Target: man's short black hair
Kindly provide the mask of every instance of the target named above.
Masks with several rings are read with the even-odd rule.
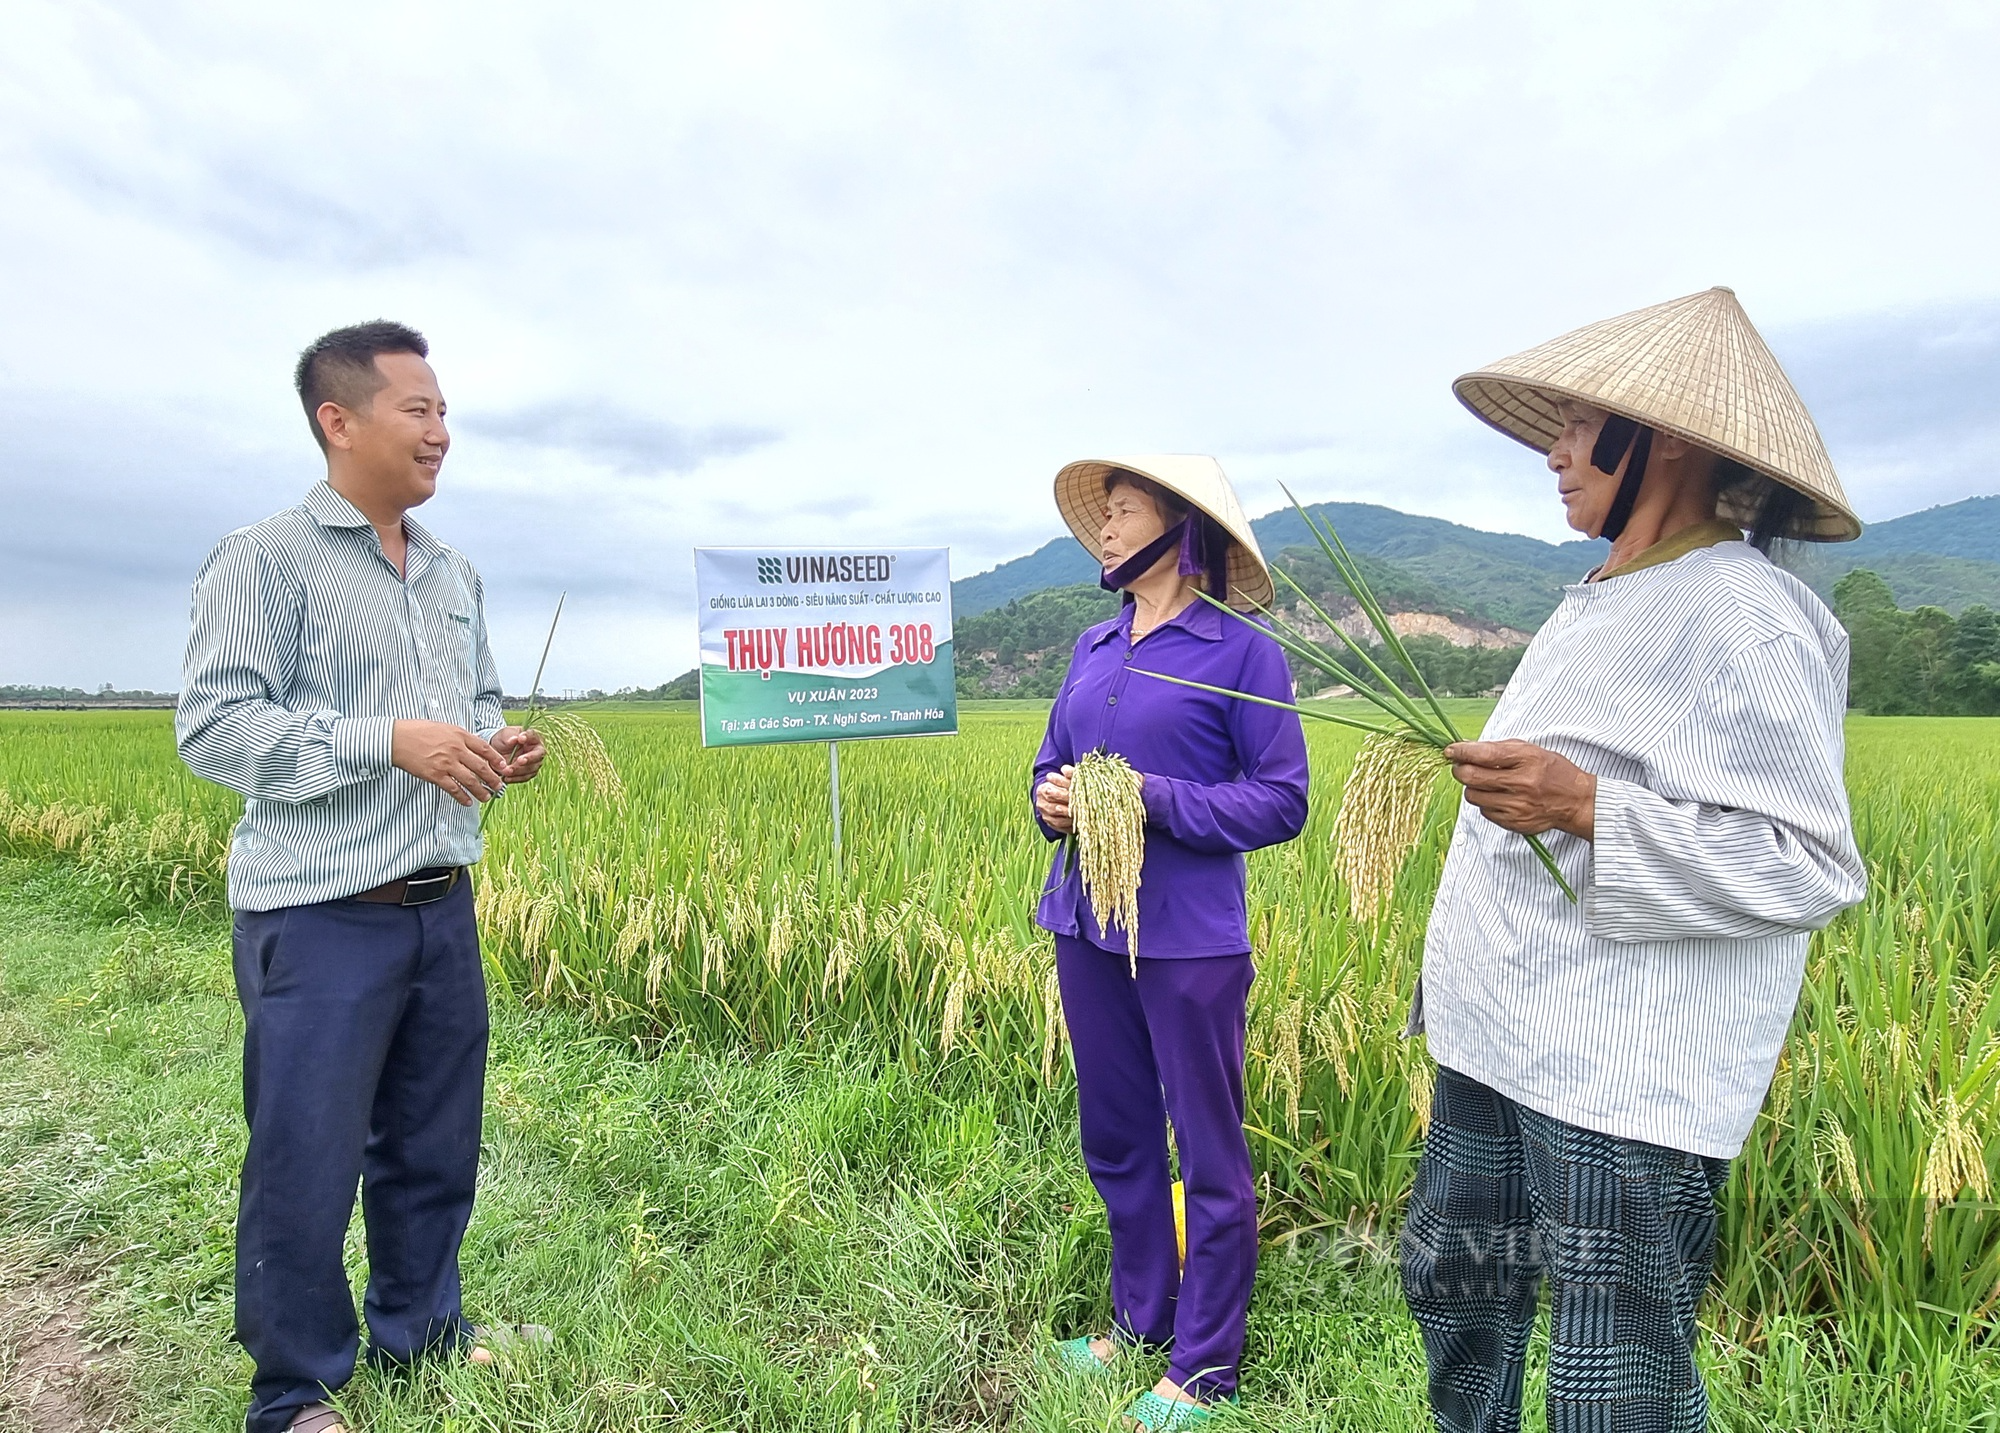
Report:
[[[423,359],[428,357],[428,343],[418,330],[384,319],[333,330],[319,337],[300,354],[293,378],[313,435],[323,453],[329,446],[317,418],[317,410],[327,400],[354,411],[364,410],[385,382],[374,360],[382,354],[411,353]]]

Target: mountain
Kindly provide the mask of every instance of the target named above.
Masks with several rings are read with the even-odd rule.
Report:
[[[1307,511],[1318,523],[1330,524],[1353,553],[1379,559],[1434,588],[1441,603],[1513,628],[1533,631],[1559,605],[1562,589],[1601,561],[1608,545],[1585,540],[1555,545],[1521,535],[1489,533],[1440,519],[1409,515],[1378,505],[1335,502],[1308,506]],[[1317,544],[1296,511],[1283,508],[1252,523],[1267,558],[1299,546],[1317,551]],[[1444,610],[1428,604],[1414,610]]]
[[[1830,603],[1835,585],[1848,572],[1864,569],[1874,572],[1887,583],[1899,607],[1939,606],[1956,616],[1975,604],[2000,610],[2000,562],[1908,551],[1852,552],[1856,544],[1818,545],[1786,555],[1787,564]]]
[[[1000,606],[964,618],[954,611],[954,658],[960,697],[1053,697],[1067,671],[1076,638],[1082,630],[1117,614],[1120,600],[1093,582],[1053,587],[1012,598]]]
[[[1353,552],[1380,559],[1431,590],[1443,605],[1522,631],[1536,629],[1560,600],[1561,590],[1602,558],[1603,543],[1578,540],[1556,545],[1520,535],[1492,532],[1370,504],[1332,502],[1308,507],[1315,518],[1330,521]],[[1848,571],[1864,567],[1881,574],[1901,606],[1937,605],[1955,613],[1974,603],[2000,608],[2000,496],[1977,497],[1870,525],[1853,544],[1798,544],[1783,558],[1825,598]],[[953,584],[954,617],[962,620],[1047,588],[1095,583],[1098,567],[1075,540],[1062,536],[1029,554]],[[1287,507],[1252,521],[1253,530],[1268,557],[1312,542],[1297,513]]]
[[[962,699],[1054,697],[1066,673],[1079,631],[1118,614],[1119,599],[1092,583],[1040,590],[955,622],[954,649],[958,693]],[[1436,691],[1445,695],[1480,695],[1501,686],[1511,674],[1527,639],[1525,634],[1490,624],[1468,613],[1439,611],[1433,590],[1378,559],[1362,557],[1373,589],[1398,614],[1392,619]],[[1277,560],[1343,630],[1369,644],[1374,660],[1386,666],[1391,660],[1321,554],[1291,549]],[[1286,616],[1315,640],[1331,642],[1332,636],[1312,610],[1294,599]],[[1315,692],[1329,685],[1325,673],[1295,659],[1291,664],[1302,691]]]
[[[1937,605],[1956,615],[1972,604],[2000,609],[2000,496],[1983,496],[1937,507],[1867,526],[1860,538],[1850,543],[1802,545],[1787,557],[1790,565],[1829,601],[1835,582],[1855,569],[1872,570],[1884,579],[1901,608]]]
[[[1072,537],[1065,536],[1053,539],[1026,556],[1004,562],[989,571],[952,582],[952,613],[955,625],[965,619],[999,607],[1016,598],[1052,588],[1097,584],[1101,568]]]
[[[1872,559],[1887,553],[1920,553],[2000,564],[2000,495],[1965,499],[1868,526],[1855,542],[1837,545],[1837,550],[1860,559],[1851,565],[1880,570]]]

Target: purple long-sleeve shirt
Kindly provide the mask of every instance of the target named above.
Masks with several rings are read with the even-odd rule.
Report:
[[[1303,829],[1307,811],[1307,758],[1300,720],[1295,714],[1133,674],[1135,667],[1288,702],[1294,695],[1283,653],[1274,639],[1198,600],[1135,646],[1131,638],[1132,606],[1080,636],[1035,766],[1031,792],[1048,775],[1100,746],[1123,756],[1142,774],[1147,826],[1139,899],[1139,953],[1150,958],[1187,958],[1249,952],[1244,852],[1292,839]],[[1059,848],[1036,916],[1039,926],[1123,954],[1127,948],[1123,928],[1100,929],[1082,889],[1080,873]],[[1061,834],[1041,823],[1051,841]]]

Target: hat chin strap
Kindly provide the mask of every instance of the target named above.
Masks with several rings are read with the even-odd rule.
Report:
[[[1183,576],[1193,576],[1206,570],[1210,594],[1219,600],[1227,598],[1229,535],[1202,515],[1192,513],[1114,569],[1100,573],[1100,586],[1107,591],[1122,591],[1149,572],[1159,560],[1178,547],[1179,551],[1178,572]]]
[[[1644,480],[1649,459],[1653,430],[1619,414],[1609,414],[1590,455],[1593,467],[1607,475],[1616,474],[1620,461],[1628,459],[1624,478],[1597,535],[1614,543],[1621,535],[1628,523]]]

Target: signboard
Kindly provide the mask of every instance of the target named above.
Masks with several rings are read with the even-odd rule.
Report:
[[[695,550],[700,642],[700,694],[704,746],[721,746],[956,733],[948,548],[878,550],[714,548]]]

